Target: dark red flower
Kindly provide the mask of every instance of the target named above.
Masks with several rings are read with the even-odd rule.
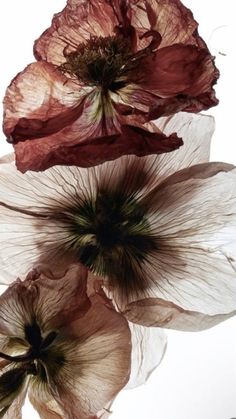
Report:
[[[167,137],[151,121],[161,116],[169,115],[179,111],[197,112],[218,104],[212,87],[219,75],[213,60],[204,42],[198,35],[197,26],[190,10],[183,6],[179,0],[69,0],[63,11],[54,16],[51,27],[44,32],[35,44],[34,51],[37,62],[30,65],[13,80],[7,91],[4,102],[5,109],[4,130],[8,138],[14,144],[17,166],[21,171],[32,170],[43,170],[56,164],[90,166],[128,154],[135,154],[139,156],[150,154],[158,154],[176,149],[182,144],[182,140],[174,133]]]

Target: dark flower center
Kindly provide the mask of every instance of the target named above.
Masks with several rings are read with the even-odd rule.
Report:
[[[41,331],[39,326],[35,320],[30,324],[26,324],[24,329],[26,341],[29,343],[30,347],[28,351],[24,354],[16,356],[13,356],[2,353],[0,353],[0,357],[15,363],[20,363],[21,367],[18,368],[24,376],[26,374],[38,376],[43,381],[47,381],[47,376],[45,364],[51,373],[55,373],[58,368],[63,365],[65,360],[63,354],[57,353],[50,347],[53,342],[57,336],[57,333],[53,331],[48,334],[44,339],[42,336]],[[11,370],[14,371],[15,369]]]
[[[104,276],[108,276],[111,281],[116,282],[119,288],[125,292],[136,291],[142,290],[146,288],[146,280],[142,271],[142,268],[150,254],[157,249],[157,244],[156,239],[152,234],[149,223],[141,206],[134,196],[126,196],[122,193],[109,191],[105,189],[99,191],[95,199],[87,200],[75,209],[72,218],[69,222],[70,237],[74,237],[69,244],[76,252],[79,260],[91,269],[96,274]]]
[[[134,62],[132,62],[131,57],[132,55],[129,41],[124,39],[122,36],[110,36],[108,37],[93,37],[88,41],[80,45],[75,51],[69,53],[63,52],[67,61],[58,68],[62,71],[74,76],[85,84],[92,85],[97,85],[114,91],[124,86],[127,78],[127,72],[131,70],[134,66]]]

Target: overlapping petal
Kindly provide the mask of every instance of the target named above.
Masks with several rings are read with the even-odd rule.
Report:
[[[48,277],[43,273],[32,271],[23,282],[16,281],[1,297],[1,333],[9,343],[4,348],[6,353],[20,354],[18,358],[11,357],[2,363],[2,374],[11,374],[11,379],[15,379],[12,389],[7,385],[5,399],[1,401],[1,409],[8,409],[9,419],[15,414],[20,418],[21,405],[26,393],[27,386],[30,385],[30,398],[42,417],[49,418],[70,418],[93,419],[101,417],[118,392],[123,388],[129,379],[131,363],[131,342],[130,331],[127,320],[115,310],[112,304],[104,294],[96,294],[89,296],[89,303],[85,309],[83,299],[85,293],[87,300],[86,287],[85,268],[80,265],[69,267],[63,279],[63,285],[60,278]],[[75,314],[75,291],[80,286],[81,293],[77,295],[77,305]],[[20,362],[21,358],[24,362],[15,368],[14,361]],[[6,387],[6,382],[0,377],[1,385]],[[1,351],[1,357],[8,357]],[[15,312],[11,311],[15,302]],[[27,319],[25,315],[26,308],[28,315]],[[82,290],[80,281],[84,283]],[[28,308],[26,302],[26,292],[27,294]],[[18,401],[22,389],[22,397]]]
[[[46,30],[36,42],[34,50],[38,62],[30,65],[14,79],[7,90],[4,102],[5,113],[4,122],[4,132],[15,147],[17,167],[23,172],[30,170],[44,170],[54,165],[60,164],[90,167],[129,154],[140,156],[152,154],[159,154],[174,150],[183,143],[173,131],[167,137],[160,129],[158,120],[155,134],[148,121],[181,111],[196,112],[217,105],[213,87],[219,75],[213,60],[204,42],[197,33],[197,24],[194,20],[191,12],[176,0],[131,0],[127,2],[116,0],[69,1],[62,12],[55,15],[50,28]],[[108,51],[113,51],[108,57]]]
[[[30,173],[22,174],[14,169],[14,164],[3,161],[0,170],[1,232],[2,248],[0,257],[1,263],[1,282],[10,284],[17,275],[24,277],[34,264],[44,262],[48,257],[54,273],[59,268],[63,270],[68,263],[75,261],[73,251],[65,251],[64,245],[69,239],[62,220],[58,219],[49,219],[47,214],[44,214],[46,207],[53,208],[57,211],[74,204],[80,191],[86,196],[96,189],[97,182],[96,177],[102,182],[109,182],[116,185],[125,162],[132,166],[134,172],[142,162],[149,176],[141,179],[145,194],[172,173],[192,164],[202,163],[208,160],[210,140],[214,127],[214,120],[209,116],[181,114],[168,118],[162,118],[160,122],[161,128],[168,136],[174,131],[184,139],[184,146],[177,152],[155,156],[150,156],[148,160],[128,158],[119,159],[115,163],[111,162],[88,170],[72,167],[66,167],[54,168],[38,174]],[[133,177],[125,180],[124,187],[129,188],[131,180],[137,178]],[[10,211],[9,207],[21,210],[19,211]],[[39,215],[35,218],[31,216],[32,212]]]
[[[221,163],[204,163],[208,158],[210,137],[215,123],[208,117],[181,115],[160,120],[166,133],[174,127],[183,135],[185,143],[177,158],[174,154],[141,158],[128,156],[86,170],[75,167],[55,167],[39,175],[32,173],[21,175],[12,164],[3,164],[0,177],[3,232],[2,267],[9,273],[9,263],[13,261],[16,268],[24,271],[29,263],[49,262],[60,271],[69,260],[75,262],[82,261],[101,279],[108,294],[115,302],[119,310],[135,318],[135,311],[142,300],[147,299],[147,304],[152,303],[148,317],[153,312],[153,319],[144,320],[156,325],[166,322],[165,312],[169,312],[174,319],[167,326],[180,328],[184,318],[190,318],[188,327],[203,328],[212,325],[233,314],[235,310],[236,279],[235,274],[235,242],[233,233],[236,227],[236,175],[234,166]],[[30,248],[30,259],[24,258],[23,265],[19,254],[25,255]],[[93,220],[95,216],[97,223],[94,228]],[[98,248],[96,240],[102,240]],[[14,218],[16,229],[11,225]],[[109,229],[114,232],[110,238]],[[127,240],[122,239],[128,233]],[[202,141],[206,147],[201,147]]]

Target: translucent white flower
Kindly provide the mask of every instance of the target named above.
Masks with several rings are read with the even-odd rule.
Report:
[[[143,157],[126,157],[89,169],[57,166],[41,174],[29,173],[22,175],[16,171],[13,164],[2,164],[0,170],[0,199],[2,207],[1,263],[2,273],[11,281],[12,271],[23,272],[33,263],[46,262],[59,271],[70,262],[82,262],[100,279],[105,290],[128,319],[139,324],[194,330],[204,329],[234,314],[236,307],[235,237],[236,229],[236,174],[233,166],[222,163],[206,163],[209,156],[209,144],[214,125],[211,117],[181,113],[171,118],[162,118],[162,128],[166,134],[174,131],[184,139],[184,146],[178,151],[166,155]]]

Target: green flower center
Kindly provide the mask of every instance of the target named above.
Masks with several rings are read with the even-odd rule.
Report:
[[[127,71],[131,69],[132,67],[130,59],[131,55],[131,50],[129,42],[120,36],[111,36],[109,37],[93,37],[85,43],[81,44],[78,49],[69,53],[64,52],[66,61],[58,68],[73,77],[74,76],[87,85],[97,85],[110,90],[114,91],[126,85]]]

